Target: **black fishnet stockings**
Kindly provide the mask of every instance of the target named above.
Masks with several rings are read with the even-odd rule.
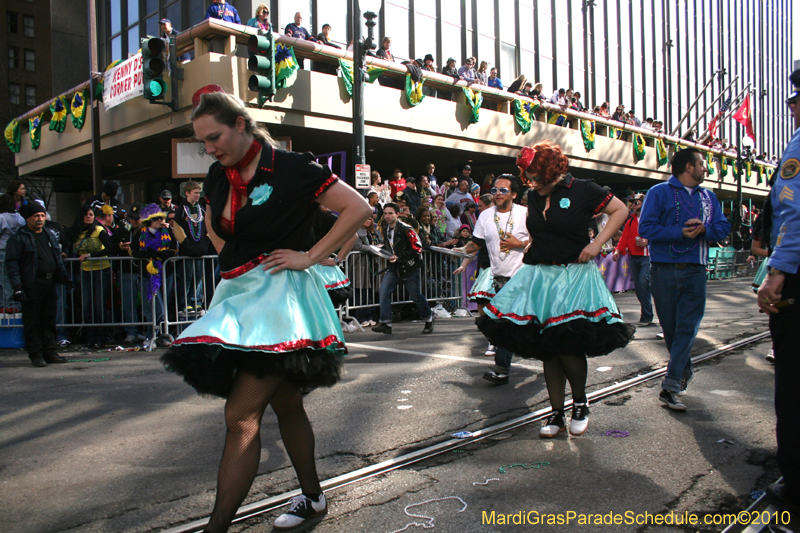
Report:
[[[565,400],[566,381],[569,381],[573,400],[576,404],[586,402],[586,393],[585,389],[588,371],[587,358],[582,355],[565,355],[558,356],[551,360],[543,362],[545,379],[552,408],[563,413]]]
[[[268,376],[261,378],[240,371],[236,377],[225,407],[225,415],[227,430],[225,445],[219,469],[216,500],[210,520],[204,531],[211,533],[220,533],[226,531],[253,483],[259,465],[261,449],[260,428],[263,415],[267,405],[271,405],[277,416],[282,440],[298,477],[302,491],[307,494],[322,493],[317,475],[314,457],[314,436],[312,427],[303,407],[301,389],[286,382],[283,377]]]

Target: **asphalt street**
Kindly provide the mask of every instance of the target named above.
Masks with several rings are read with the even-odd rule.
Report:
[[[435,531],[469,532],[531,530],[533,526],[497,524],[498,517],[521,513],[698,513],[736,512],[747,507],[751,492],[776,479],[772,368],[763,358],[770,346],[768,339],[701,364],[684,400],[690,410],[679,414],[660,407],[656,380],[593,404],[589,431],[584,436],[539,440],[537,422],[454,451],[329,493],[329,516],[314,527],[316,532],[393,532],[415,521]],[[157,362],[160,351],[63,352],[71,363],[34,369],[20,350],[0,351],[0,469],[0,507],[3,532],[154,532],[208,515],[213,504],[217,466],[224,439],[223,400],[200,397]],[[396,323],[393,335],[359,332],[346,334],[350,350],[344,378],[335,388],[314,390],[305,400],[315,430],[319,473],[323,480],[449,439],[452,432],[484,428],[547,406],[547,395],[539,362],[515,359],[510,384],[497,387],[480,378],[492,361],[483,355],[486,344],[470,318],[439,319],[433,335],[421,336],[422,323]],[[766,317],[758,314],[749,279],[710,282],[707,310],[693,353],[697,354],[767,330]],[[590,392],[664,366],[668,355],[655,325],[637,331],[636,340],[625,349],[589,361]],[[296,480],[278,435],[274,414],[266,413],[262,431],[262,460],[248,503],[297,488]],[[555,531],[722,531],[722,526],[585,525],[574,523],[548,527]],[[627,321],[638,320],[638,304],[632,292],[616,296]],[[231,531],[272,531],[269,514],[234,526]],[[433,522],[404,514],[405,506],[445,498],[408,509],[408,513],[433,517]],[[605,436],[608,430],[628,431],[628,437]]]

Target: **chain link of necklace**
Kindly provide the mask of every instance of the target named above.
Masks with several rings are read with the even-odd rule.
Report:
[[[670,243],[670,256],[676,258],[699,247],[700,242],[698,239],[693,245],[683,250],[679,250],[675,248],[675,242]],[[675,209],[676,213],[675,217],[676,221],[676,225],[680,225],[680,217],[679,213],[681,204],[678,198],[677,188],[673,187],[672,188],[675,204]],[[695,218],[703,220],[701,218],[704,209],[703,202],[706,198],[702,190],[699,192],[700,198],[699,197],[700,211]],[[708,198],[708,205],[710,206],[710,210],[708,220],[713,220],[714,209],[713,204]],[[691,202],[688,207],[693,207],[695,203]],[[691,218],[692,213],[687,209],[686,209]]]
[[[509,217],[506,222],[505,229],[501,229],[499,222],[500,222],[500,218],[496,206],[495,209],[494,220],[499,236],[501,240],[505,240],[506,236],[511,234],[513,230],[514,225],[513,214],[513,205],[509,213]],[[510,249],[505,251],[501,251],[500,259],[503,261],[507,258],[510,252]]]
[[[189,206],[184,206],[184,210],[192,238],[195,242],[199,242],[202,236],[201,224],[204,222],[203,210],[198,206],[198,210],[197,214],[191,214]]]

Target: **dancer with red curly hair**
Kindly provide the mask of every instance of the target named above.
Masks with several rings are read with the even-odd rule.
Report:
[[[543,361],[545,379],[553,411],[540,430],[540,437],[554,437],[566,429],[564,409],[566,384],[569,380],[573,399],[570,433],[579,436],[587,430],[589,410],[586,392],[587,356],[605,355],[618,348],[626,346],[633,336],[634,328],[625,323],[593,259],[598,255],[602,243],[609,239],[625,222],[628,212],[623,202],[592,181],[573,178],[568,172],[569,164],[560,147],[547,140],[522,149],[517,160],[523,182],[529,183],[527,226],[531,239],[523,260],[524,265],[496,295],[485,308],[486,315],[478,319],[478,326],[492,343],[525,358],[535,358]],[[587,230],[592,217],[601,212],[608,214],[610,219],[595,241],[590,242]]]

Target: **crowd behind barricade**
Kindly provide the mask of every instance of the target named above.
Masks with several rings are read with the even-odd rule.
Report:
[[[203,314],[221,277],[204,227],[205,204],[200,183],[186,181],[181,192],[182,200],[176,204],[171,191],[164,190],[155,203],[122,207],[116,199],[118,184],[108,180],[100,194],[86,199],[70,225],[48,219],[45,226],[57,239],[68,275],[75,285],[75,291],[67,291],[63,285],[57,285],[57,342],[62,348],[78,341],[93,349],[114,343],[141,344],[158,335],[152,331],[152,324],[191,322]],[[347,265],[347,274],[353,285],[353,294],[348,306],[349,314],[363,327],[376,325],[380,303],[379,288],[383,264],[369,249],[383,245],[386,226],[383,207],[390,203],[397,206],[397,220],[415,230],[422,250],[463,248],[471,239],[479,214],[495,204],[490,190],[496,174],[488,173],[476,179],[469,164],[463,165],[456,177],[438,178],[436,164],[430,163],[419,177],[406,176],[402,169],[395,169],[387,180],[374,170],[367,199],[374,213],[365,220],[352,247],[353,255]],[[421,292],[429,302],[439,302],[448,313],[461,305],[462,279],[453,275],[454,259],[438,253],[425,253]],[[15,180],[8,183],[7,193],[0,196],[0,261],[5,259],[7,241],[27,223],[20,213],[31,202],[44,202],[28,198],[25,184]],[[753,241],[751,227],[761,214],[757,207],[742,213],[745,225],[735,224],[729,237],[717,246],[749,251]],[[4,263],[0,308],[7,316],[20,311],[21,307],[13,298],[15,291]],[[396,319],[416,318],[412,305],[408,303],[392,307]],[[588,230],[591,237],[601,232],[606,220],[601,214]],[[602,248],[608,254],[619,246],[620,230]],[[630,189],[620,195],[632,209],[636,193]],[[158,339],[159,344],[168,345],[173,328]],[[528,191],[522,192],[520,201],[524,206]]]
[[[53,238],[70,284],[56,283],[53,319],[58,326],[55,342],[62,348],[80,340],[89,348],[102,348],[111,343],[140,344],[153,337],[152,324],[161,322],[170,314],[173,321],[201,317],[219,279],[204,223],[205,208],[201,199],[201,184],[191,181],[182,184],[183,201],[175,205],[171,190],[164,190],[155,203],[124,207],[117,201],[118,183],[106,181],[101,193],[85,199],[69,226],[51,219],[43,200],[28,197],[24,183],[13,179],[8,185],[7,194],[0,194],[0,242],[2,313],[6,318],[24,310],[22,286],[26,275],[40,276],[41,258],[49,255],[42,249],[32,250],[34,260],[27,265],[17,252],[13,259],[6,255],[16,234],[37,231],[32,224],[34,211],[43,213],[44,228]],[[181,262],[168,261],[180,255]],[[168,336],[163,336],[162,343],[169,344]],[[160,285],[166,279],[166,288]]]

